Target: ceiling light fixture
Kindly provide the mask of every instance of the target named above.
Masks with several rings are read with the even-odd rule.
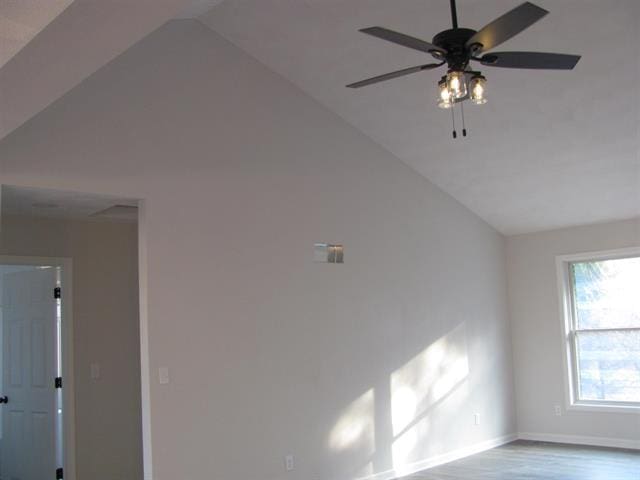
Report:
[[[446,76],[444,76],[438,84],[439,88],[439,94],[438,105],[440,108],[447,109],[451,108],[453,105],[452,96],[449,89]]]
[[[448,68],[447,74],[438,82],[438,92],[437,105],[443,109],[450,109],[452,113],[453,137],[456,138],[454,106],[459,103],[463,127],[462,134],[466,137],[463,103],[466,99],[479,106],[487,102],[486,93],[487,80],[482,73],[471,68],[470,62],[475,61],[485,66],[492,67],[526,69],[572,70],[581,57],[577,55],[537,52],[505,52],[485,53],[524,30],[548,14],[549,12],[527,1],[496,19],[478,31],[467,28],[459,28],[455,0],[449,0],[452,20],[452,28],[438,33],[433,39],[431,43],[402,33],[378,26],[364,28],[359,31],[399,45],[430,54],[438,62],[406,68],[374,77],[347,85],[350,88],[358,88],[407,75],[437,68],[446,64]]]
[[[485,94],[486,90],[486,84],[487,82],[485,77],[479,74],[475,74],[469,82],[470,98],[473,103],[479,105],[485,104],[487,101]]]
[[[467,94],[467,88],[465,74],[463,71],[451,70],[447,73],[446,80],[448,89],[453,99],[458,100],[463,99]]]

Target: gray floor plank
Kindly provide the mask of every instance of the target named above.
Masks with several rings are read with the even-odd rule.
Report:
[[[411,475],[411,480],[640,480],[640,451],[538,442],[519,440],[472,456]]]

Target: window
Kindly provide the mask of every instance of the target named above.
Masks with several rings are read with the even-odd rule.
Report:
[[[572,405],[616,407],[640,407],[640,252],[633,256],[617,256],[613,254],[591,255],[587,257],[565,257],[559,261],[563,281],[566,345],[569,395]]]

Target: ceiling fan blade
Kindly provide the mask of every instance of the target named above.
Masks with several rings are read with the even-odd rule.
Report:
[[[347,85],[348,88],[358,88],[377,83],[418,72],[435,68],[437,68],[445,63],[435,63],[433,64],[429,64],[407,68],[392,72],[367,79]]]
[[[420,51],[432,54],[436,52],[443,54],[447,52],[443,49],[425,41],[397,32],[381,27],[376,26],[365,28],[359,31],[390,42]]]
[[[533,69],[570,70],[574,68],[582,56],[575,55],[537,52],[496,52],[483,55],[479,60],[483,65],[506,68]]]
[[[511,10],[505,14],[491,22],[476,33],[466,42],[467,47],[472,47],[475,43],[480,45],[475,52],[477,53],[491,49],[511,38],[542,18],[549,12],[529,2],[526,2],[521,5]]]

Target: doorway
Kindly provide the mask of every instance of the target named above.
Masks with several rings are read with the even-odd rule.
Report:
[[[73,451],[73,420],[72,369],[68,367],[72,357],[70,337],[72,329],[71,309],[67,307],[71,299],[70,260],[65,259],[0,256],[0,480],[35,480],[61,478],[74,478]]]
[[[63,472],[64,479],[86,478],[94,480],[143,479],[140,322],[138,263],[138,199],[81,192],[60,191],[22,186],[0,185],[0,264],[59,267],[62,286],[61,311],[62,431]],[[35,480],[45,480],[57,477],[55,473]],[[3,454],[0,439],[0,462]],[[73,299],[71,292],[73,266]],[[26,443],[31,448],[35,440]]]

